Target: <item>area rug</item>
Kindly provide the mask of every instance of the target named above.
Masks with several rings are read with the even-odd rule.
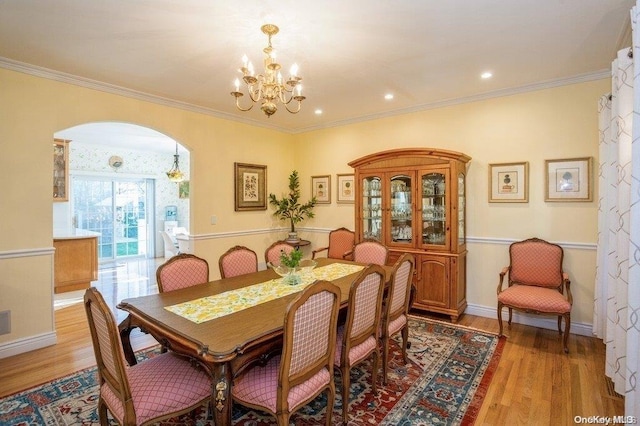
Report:
[[[410,348],[408,352],[410,361],[406,366],[402,361],[399,336],[391,342],[390,366],[388,384],[383,387],[380,376],[377,395],[373,395],[370,387],[371,364],[367,362],[352,370],[350,396],[350,425],[472,425],[475,420],[502,353],[504,339],[492,334],[446,323],[412,316],[410,320]],[[93,367],[13,395],[0,399],[0,425],[99,426],[97,411],[97,373]],[[296,425],[324,425],[326,398],[320,396],[291,417],[291,422]],[[265,414],[233,405],[233,424],[243,426],[275,425],[275,419]],[[337,396],[333,409],[333,424],[342,424],[342,405],[340,375],[336,373]],[[192,424],[192,417],[180,417],[160,423],[165,426]],[[196,425],[213,424],[206,420],[206,409],[197,410]],[[140,360],[151,357],[158,353],[158,348],[137,353]]]

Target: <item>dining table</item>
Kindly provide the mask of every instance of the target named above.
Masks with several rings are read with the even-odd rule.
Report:
[[[350,285],[367,265],[351,261],[323,258],[317,259],[317,266],[310,271],[305,272],[299,285],[291,286],[271,269],[229,278],[220,279],[174,291],[124,299],[116,307],[129,313],[119,326],[120,333],[126,360],[131,366],[137,362],[128,336],[135,327],[151,335],[164,347],[171,351],[187,356],[205,368],[212,380],[212,393],[208,411],[218,426],[231,425],[231,388],[234,377],[253,362],[264,362],[269,356],[282,351],[284,316],[290,302],[309,284],[320,279],[330,281],[341,289],[341,309],[347,308]],[[391,276],[392,266],[384,266],[386,283]]]

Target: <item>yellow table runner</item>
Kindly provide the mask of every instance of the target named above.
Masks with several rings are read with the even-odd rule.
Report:
[[[165,309],[182,317],[198,324],[236,312],[263,303],[301,291],[307,286],[317,280],[325,280],[330,281],[358,272],[365,267],[351,264],[334,263],[326,266],[316,268],[309,273],[300,274],[302,283],[295,285],[290,285],[283,283],[283,278],[279,278],[246,287],[166,307]]]

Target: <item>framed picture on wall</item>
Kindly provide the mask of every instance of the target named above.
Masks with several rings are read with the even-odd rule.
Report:
[[[545,201],[550,202],[584,202],[592,201],[592,187],[591,183],[592,167],[592,157],[549,160],[545,160]]]
[[[330,175],[323,175],[321,176],[312,176],[311,179],[312,193],[312,197],[316,197],[317,204],[331,204],[331,179]]]
[[[183,181],[178,183],[178,190],[179,198],[182,199],[188,199],[189,197],[189,181]]]
[[[489,203],[524,203],[528,202],[528,176],[529,166],[528,162],[517,162],[513,163],[503,163],[489,164]]]
[[[235,211],[266,210],[267,206],[266,199],[266,172],[267,166],[262,165],[239,163],[234,163],[235,199]]]
[[[337,203],[354,203],[355,198],[354,183],[354,174],[338,174],[337,177]]]

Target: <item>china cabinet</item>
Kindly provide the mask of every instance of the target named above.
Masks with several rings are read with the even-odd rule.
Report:
[[[360,158],[349,163],[354,169],[356,198],[355,203],[356,243],[369,238],[376,240],[390,248],[389,263],[393,263],[404,251],[413,254],[416,260],[416,272],[414,277],[415,295],[413,308],[449,315],[454,323],[466,307],[466,241],[465,182],[468,163],[472,159],[465,154],[446,150],[422,148],[409,148],[380,152]]]
[[[52,191],[53,201],[68,201],[68,195],[69,181],[68,170],[69,154],[68,152],[70,140],[58,139],[54,139],[53,144],[53,186]]]

